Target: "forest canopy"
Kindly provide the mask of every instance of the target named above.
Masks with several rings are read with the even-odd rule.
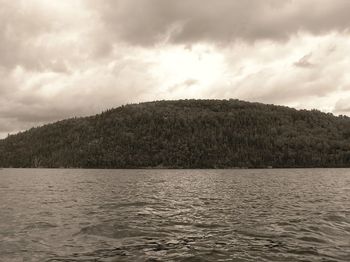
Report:
[[[298,110],[286,107],[253,103],[230,99],[231,100],[194,100],[160,101],[126,105],[89,117],[68,119],[9,136],[0,141],[0,167],[95,168],[231,168],[302,167],[350,167],[350,118],[343,116],[336,116],[315,110]]]

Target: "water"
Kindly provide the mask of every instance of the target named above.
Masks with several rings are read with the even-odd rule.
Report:
[[[350,261],[350,170],[344,169],[238,170],[54,170],[2,169],[0,175],[0,262],[29,261],[96,261],[100,262],[123,261],[345,261]]]

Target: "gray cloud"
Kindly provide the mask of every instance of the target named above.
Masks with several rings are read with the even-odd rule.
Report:
[[[11,72],[3,73],[4,78],[0,80],[0,132],[2,136],[15,131],[23,130],[28,128],[46,123],[76,116],[86,116],[95,114],[107,109],[126,103],[136,102],[142,100],[142,96],[146,94],[154,85],[153,79],[149,79],[147,65],[141,61],[137,61],[132,59],[122,59],[117,55],[104,63],[93,63],[83,68],[80,64],[70,72],[66,74],[62,74],[52,71],[39,71],[35,72],[23,70],[12,70]]]
[[[46,18],[44,14],[39,9],[29,5],[26,5],[22,2],[1,0],[0,3],[1,7],[0,12],[0,65],[7,68],[12,68],[19,64],[25,67],[32,68],[40,68],[41,59],[41,50],[35,46],[35,41],[37,37],[44,33],[53,30],[53,22]]]
[[[287,1],[273,0],[262,1],[258,0],[222,0],[218,1],[188,0],[106,0],[102,6],[99,1],[90,0],[91,5],[98,9],[102,20],[109,33],[119,39],[138,45],[151,45],[165,39],[173,43],[191,43],[203,41],[222,43],[238,40],[248,41],[265,40],[285,40],[302,30],[314,34],[322,34],[332,31],[340,31],[349,30],[350,22],[348,18],[348,11],[350,7],[350,1],[344,0],[291,0]]]
[[[336,114],[343,114],[348,115],[350,112],[350,97],[346,97],[338,100],[335,105],[333,112]]]
[[[194,79],[187,79],[186,81],[179,83],[176,84],[169,87],[168,90],[170,92],[180,91],[179,90],[179,89],[186,88],[190,87],[194,85],[200,84],[198,80]]]
[[[349,65],[348,45],[349,41],[346,36],[339,34],[330,34],[322,37],[298,36],[285,43],[265,43],[255,44],[252,48],[248,45],[238,46],[233,51],[226,54],[226,58],[230,61],[230,73],[227,80],[223,79],[222,84],[216,88],[212,88],[210,95],[214,97],[237,97],[246,100],[288,105],[300,108],[317,108],[326,111],[333,111],[336,101],[341,97],[349,93],[350,80],[346,69]]]
[[[27,1],[13,0],[15,1],[0,0],[0,67],[11,70],[19,66],[27,70],[36,71],[50,71],[62,73],[67,73],[69,70],[69,63],[75,63],[83,58],[90,57],[100,48],[98,43],[94,41],[87,41],[91,36],[89,26],[94,27],[93,15],[91,11],[84,9],[79,0],[72,0],[69,4],[70,9],[67,9],[67,1],[61,1],[53,2],[40,0]],[[84,41],[85,45],[80,44]]]
[[[310,53],[304,56],[296,62],[294,64],[295,66],[305,68],[309,68],[315,66],[310,62],[311,56],[312,58],[312,53]]]
[[[90,115],[126,103],[160,99],[197,98],[236,98],[303,107],[314,107],[336,112],[348,112],[347,100],[340,98],[350,96],[350,79],[348,75],[350,49],[348,12],[350,5],[349,0],[219,0],[67,0],[54,1],[40,0],[0,0],[0,137],[7,133],[70,117]]]

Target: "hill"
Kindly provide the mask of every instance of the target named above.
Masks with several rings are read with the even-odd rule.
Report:
[[[298,110],[286,107],[247,102],[236,100],[181,100],[177,101],[161,101],[127,105],[116,108],[91,117],[69,119],[29,130],[9,137],[0,141],[0,167],[51,167],[104,168],[146,168],[150,167],[165,168],[225,168],[246,167],[251,168],[270,167],[350,167],[350,118],[343,116],[338,117],[317,111]]]

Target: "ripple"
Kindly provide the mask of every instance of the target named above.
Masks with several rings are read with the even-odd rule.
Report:
[[[140,262],[147,261],[276,261],[282,262],[307,261],[313,262],[324,261],[350,262],[350,190],[350,169],[318,170],[283,170],[160,170],[41,170],[4,170],[0,182],[6,186],[1,195],[0,230],[0,261],[18,262],[23,261],[39,262],[48,261]]]
[[[57,226],[57,225],[50,223],[46,222],[42,222],[40,221],[38,222],[32,223],[28,225],[24,228],[24,230],[39,229],[47,229],[56,228]]]
[[[99,207],[99,208],[104,209],[118,208],[125,207],[142,207],[151,205],[155,205],[152,203],[139,201],[137,202],[132,202],[118,203],[107,203],[100,206]]]
[[[316,237],[308,236],[305,236],[297,238],[302,241],[314,243],[327,243],[329,242],[324,239],[323,239]]]

